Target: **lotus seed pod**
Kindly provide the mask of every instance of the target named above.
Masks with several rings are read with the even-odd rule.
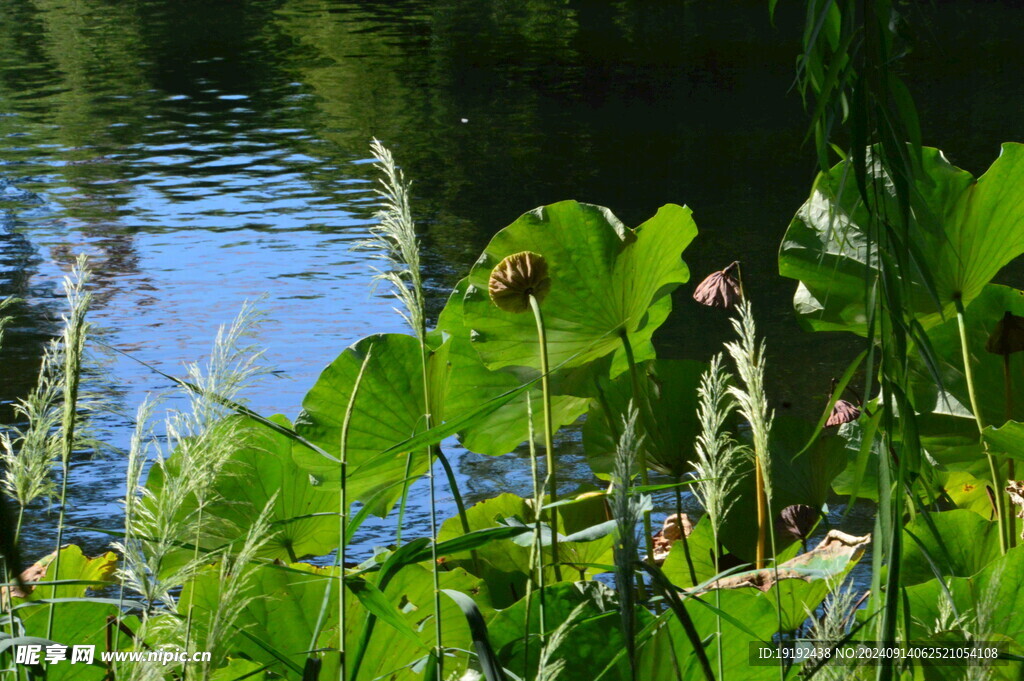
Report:
[[[785,535],[794,540],[805,540],[813,529],[820,515],[818,511],[809,505],[797,504],[785,507],[776,519],[775,526],[777,534]]]
[[[1004,356],[1024,350],[1024,318],[1006,311],[1003,318],[999,321],[986,342],[986,350],[991,353]]]
[[[551,288],[551,282],[546,261],[541,255],[527,251],[505,257],[492,271],[489,282],[489,292],[492,302],[499,308],[507,312],[520,313],[527,311],[530,307],[530,296],[535,297],[540,304]]]
[[[704,279],[697,287],[693,295],[694,300],[708,306],[728,309],[732,308],[742,300],[742,290],[738,279],[731,273],[738,269],[739,263],[734,262],[723,270],[715,272]]]
[[[828,427],[837,426],[857,420],[861,412],[859,408],[846,400],[838,399],[833,407],[832,411],[825,425]]]

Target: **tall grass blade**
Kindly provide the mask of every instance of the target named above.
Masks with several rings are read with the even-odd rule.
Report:
[[[491,645],[485,620],[478,606],[469,596],[456,590],[444,589],[443,593],[450,597],[460,608],[467,619],[478,660],[486,681],[506,681],[506,675]]]

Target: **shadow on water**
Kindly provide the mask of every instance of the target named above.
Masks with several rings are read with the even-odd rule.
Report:
[[[103,340],[171,373],[206,353],[218,326],[234,317],[242,302],[267,291],[265,343],[281,374],[251,396],[254,409],[293,415],[319,371],[345,346],[372,332],[403,330],[386,296],[370,293],[368,256],[351,248],[366,235],[375,204],[367,142],[375,135],[391,147],[413,181],[433,314],[493,233],[529,208],[569,197],[607,205],[629,224],[637,224],[666,202],[688,203],[702,232],[685,254],[695,280],[739,258],[768,344],[771,392],[778,410],[812,415],[825,402],[829,381],[859,349],[856,339],[800,331],[791,312],[792,282],[779,278],[775,258],[781,235],[813,178],[815,160],[804,140],[806,117],[791,85],[802,17],[794,3],[780,3],[774,28],[762,0],[719,4],[692,2],[531,0],[519,3],[475,0],[348,2],[337,0],[241,0],[230,3],[153,0],[7,0],[0,13],[0,176],[40,197],[42,204],[12,204],[0,234],[0,291],[24,297],[4,352],[0,405],[23,395],[37,372],[39,350],[60,312],[58,283],[79,250],[90,254],[95,271],[93,320]],[[919,102],[926,143],[944,148],[952,161],[978,173],[990,164],[1002,140],[1020,140],[1024,94],[1017,85],[1018,41],[1013,3],[948,1],[912,9],[921,47],[905,61],[906,79]],[[675,298],[676,312],[655,339],[666,357],[705,359],[731,335],[726,317],[692,303],[686,286]],[[117,526],[124,462],[114,457],[94,463],[83,458],[72,479],[72,521],[78,525]],[[527,486],[515,455],[496,459],[464,455],[459,474],[471,499]],[[167,382],[126,359],[112,358],[98,384],[129,413],[147,392],[166,390]],[[111,416],[102,424],[117,447],[126,445],[131,419]],[[571,457],[572,485],[591,478],[581,457]],[[386,523],[369,527],[363,550],[389,534]],[[96,551],[107,541],[97,534],[76,537]],[[46,537],[27,537],[30,546],[44,551]],[[53,521],[38,509],[40,529]]]

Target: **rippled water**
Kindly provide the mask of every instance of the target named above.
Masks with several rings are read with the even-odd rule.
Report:
[[[727,11],[712,3],[599,2],[466,0],[356,3],[327,0],[241,0],[230,3],[153,0],[5,0],[0,11],[0,292],[24,298],[0,361],[2,414],[33,382],[41,348],[61,311],[57,283],[79,251],[91,255],[97,338],[171,374],[207,352],[218,325],[230,320],[244,301],[266,294],[264,344],[279,373],[250,395],[254,409],[293,415],[319,372],[343,347],[372,332],[403,330],[389,299],[371,290],[369,255],[353,248],[365,235],[375,205],[367,146],[373,135],[385,141],[413,180],[433,312],[493,233],[529,208],[569,197],[606,205],[634,225],[668,201],[691,205],[702,234],[685,255],[696,278],[739,258],[770,347],[773,395],[780,410],[814,411],[856,346],[850,339],[801,333],[789,310],[793,284],[776,276],[775,253],[787,221],[806,195],[814,170],[799,96],[790,91],[800,18],[794,9],[782,6],[773,29],[762,2],[744,0]],[[946,2],[914,14],[925,46],[908,60],[908,82],[919,98],[926,143],[944,147],[952,160],[978,173],[996,156],[999,141],[1023,138],[1012,5]],[[124,472],[120,457],[75,461],[71,484],[71,519],[77,525],[117,527]],[[100,425],[115,446],[126,445],[131,414],[146,392],[169,389],[165,380],[129,359],[114,355],[89,385],[103,391],[122,415],[103,416]],[[690,303],[685,289],[657,342],[666,357],[706,358],[729,334],[724,318]],[[454,451],[467,496],[476,499],[529,484],[522,455],[488,459]],[[53,518],[37,508],[25,541],[37,553],[45,548]],[[583,461],[570,459],[566,484],[590,479]],[[375,523],[361,542],[364,549],[390,535],[385,523]],[[95,551],[107,540],[81,531],[76,536]]]

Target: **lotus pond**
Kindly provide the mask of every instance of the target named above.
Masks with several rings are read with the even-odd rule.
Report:
[[[616,117],[615,106],[570,98],[570,109],[600,111],[579,134],[562,118],[542,123],[545,103],[506,107],[508,118],[474,126],[495,109],[449,95],[489,90],[471,76],[480,64],[444,64],[481,25],[516,41],[487,48],[526,60],[508,78],[537,78],[553,52],[571,64],[602,26],[639,40],[666,26],[702,26],[691,5],[678,15],[623,3],[608,16],[581,8],[538,7],[481,17],[463,4],[410,6],[402,17],[333,2],[253,3],[237,12],[231,38],[180,30],[203,23],[153,2],[72,8],[17,1],[3,8],[2,34],[20,61],[5,66],[6,94],[5,256],[15,264],[2,310],[5,390],[0,664],[5,677],[108,679],[582,679],[1020,679],[1024,637],[1017,585],[1024,570],[1024,488],[1016,469],[1024,453],[1024,292],[1012,286],[1024,248],[1024,144],[991,142],[966,171],[921,141],[922,121],[935,120],[880,63],[905,54],[904,35],[892,4],[811,2],[804,20],[787,8],[752,6],[762,24],[745,39],[777,49],[768,19],[806,28],[778,41],[800,55],[796,75],[807,112],[762,155],[806,164],[805,179],[742,213],[784,215],[777,230],[750,230],[748,244],[718,224],[737,192],[666,186],[616,207],[624,189],[571,181],[484,182],[455,156],[417,146],[418,119],[381,126],[359,106],[406,91],[393,78],[423,76],[422,63],[388,51],[420,44],[424,24],[438,37],[429,84],[445,141],[463,135],[474,152],[502,126],[570,135],[576,150]],[[282,52],[261,89],[220,89],[246,72],[222,44]],[[156,82],[180,38],[209,53],[193,83]],[[485,234],[469,228],[474,214],[445,215],[445,192],[488,195],[496,193]],[[615,100],[633,106],[660,84],[657,54],[616,63],[642,82]],[[207,653],[188,664],[105,658],[103,653]],[[247,254],[227,272],[202,267],[211,246]],[[552,151],[526,134],[505,151],[546,158]],[[93,646],[95,659],[72,664],[56,655],[61,646]],[[555,150],[552,173],[584,173],[566,161],[595,155]],[[376,55],[386,72],[366,68],[344,50]],[[602,74],[601,64],[585,59],[577,87]],[[276,273],[269,297],[258,297],[261,267]],[[857,645],[885,659],[836,660]],[[347,273],[325,293],[316,283],[335,267]],[[709,92],[729,91],[730,76],[717,73]],[[654,127],[650,139],[672,140],[674,127]],[[171,227],[161,210],[202,228]],[[927,654],[956,657],[956,665],[929,664]],[[748,120],[721,137],[736,141]]]

